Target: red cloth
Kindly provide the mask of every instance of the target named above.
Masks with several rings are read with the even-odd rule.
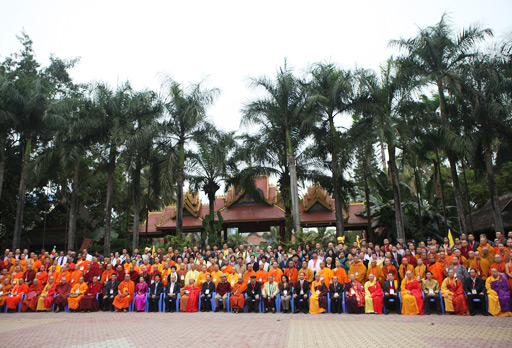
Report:
[[[197,312],[198,310],[198,301],[200,293],[200,289],[196,286],[189,286],[185,288],[185,289],[190,291],[189,296],[187,303],[186,312]]]
[[[421,286],[417,280],[418,279],[414,279],[413,282],[409,282],[405,287],[416,299],[417,307],[418,305],[418,310],[420,311],[420,315],[424,315],[424,300],[422,291]]]
[[[468,307],[461,280],[455,278],[455,281],[452,283],[447,285],[448,290],[454,293],[452,298],[452,302],[455,314],[460,315],[464,314],[468,311]]]
[[[376,284],[377,285],[368,287],[368,289],[372,296],[373,307],[375,312],[379,313],[377,314],[382,314],[383,312],[383,291],[381,286],[379,282],[377,281],[376,280]]]

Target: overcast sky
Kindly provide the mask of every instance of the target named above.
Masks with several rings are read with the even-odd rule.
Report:
[[[50,54],[63,58],[81,57],[81,61],[71,73],[76,82],[104,81],[115,87],[120,82],[129,80],[136,89],[147,88],[160,91],[163,76],[169,75],[179,82],[187,84],[205,80],[208,86],[220,88],[221,93],[208,115],[220,127],[226,130],[237,130],[239,125],[241,107],[255,93],[248,88],[248,78],[264,75],[273,77],[285,58],[299,73],[313,63],[323,61],[336,63],[345,68],[361,67],[375,69],[397,51],[388,47],[388,40],[415,35],[419,28],[437,23],[444,11],[450,13],[454,28],[460,28],[477,23],[492,28],[499,37],[512,30],[512,0],[494,1],[410,1],[255,1],[191,1],[50,1],[0,0],[0,59],[21,48],[15,36],[24,30],[31,36],[38,59],[45,65]]]

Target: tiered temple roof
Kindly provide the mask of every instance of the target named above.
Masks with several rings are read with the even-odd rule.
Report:
[[[263,201],[256,200],[243,190],[237,190],[233,187],[229,188],[225,196],[216,198],[214,205],[214,212],[220,211],[224,221],[223,228],[237,227],[240,232],[261,232],[268,231],[271,226],[284,226],[285,211],[276,186],[270,185],[268,181],[268,176],[258,176],[255,180],[256,187],[262,192]],[[307,188],[299,208],[301,224],[305,227],[334,226],[336,221],[334,199],[322,188],[316,185]],[[143,223],[138,232],[143,233],[147,232],[154,236],[160,236],[175,233],[176,229],[176,205],[167,206],[163,211],[150,212],[148,221]],[[187,232],[196,232],[201,231],[203,218],[209,213],[209,205],[202,204],[198,194],[184,193],[183,229]],[[344,209],[344,223],[346,229],[364,229],[367,223],[365,219],[354,214],[364,208],[363,203],[352,203]]]

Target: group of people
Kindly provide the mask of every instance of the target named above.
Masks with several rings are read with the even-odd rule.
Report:
[[[506,238],[498,231],[494,241],[488,240],[486,235],[480,235],[478,242],[473,234],[462,235],[451,244],[446,237],[440,245],[433,239],[419,242],[399,240],[393,245],[386,238],[382,245],[362,241],[346,246],[340,237],[336,246],[330,242],[325,250],[319,243],[313,249],[308,245],[304,248],[265,248],[240,246],[233,249],[226,244],[221,247],[185,247],[181,250],[169,247],[165,256],[161,249],[128,252],[114,253],[106,257],[98,253],[94,257],[85,250],[80,253],[69,252],[52,253],[42,250],[40,254],[6,250],[0,264],[0,306],[7,311],[113,311],[173,311],[193,312],[202,311],[263,312],[306,313],[365,313],[388,314],[391,309],[401,314],[429,314],[433,309],[440,315],[443,311],[460,315],[475,315],[478,307],[483,315],[512,316],[512,231]]]

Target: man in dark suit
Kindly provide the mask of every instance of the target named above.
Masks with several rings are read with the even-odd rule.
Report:
[[[487,309],[485,293],[486,294],[485,282],[482,278],[477,277],[476,270],[472,268],[469,272],[470,278],[464,280],[464,291],[466,292],[469,304],[470,315],[473,316],[476,314],[474,306],[475,304],[474,299],[479,299],[482,307],[482,311],[483,315],[488,316]]]
[[[399,267],[402,263],[402,256],[399,252],[398,254],[398,250],[396,246],[393,246],[392,249],[392,262],[396,263],[395,267],[399,268]]]
[[[338,282],[338,279],[335,275],[332,280],[332,282],[329,286],[329,294],[331,302],[331,313],[336,313],[341,314],[342,312],[342,301],[343,285]]]
[[[167,284],[165,290],[165,311],[168,312],[174,312],[176,309],[176,304],[177,296],[180,292],[180,284],[177,280],[175,275],[172,275],[170,280]]]
[[[259,263],[256,259],[254,255],[251,255],[250,258],[250,263],[253,267],[254,272],[258,272],[259,270]]]
[[[294,305],[295,309],[294,313],[298,313],[300,308],[299,307],[302,302],[302,309],[305,315],[309,312],[309,293],[310,285],[308,281],[304,279],[305,275],[304,272],[299,272],[299,280],[295,283],[293,296],[294,300]]]
[[[389,314],[390,300],[394,300],[394,304],[398,309],[398,313],[401,314],[399,309],[400,307],[399,299],[398,295],[400,287],[398,280],[395,280],[393,273],[388,273],[388,279],[384,282],[383,286],[384,298],[384,303],[386,310],[384,314]]]
[[[148,311],[151,312],[158,312],[158,305],[160,298],[160,297],[164,290],[164,286],[159,274],[157,274],[154,278],[154,283],[151,284],[150,289],[148,300],[149,307]]]
[[[105,293],[103,298],[104,310],[107,311],[113,311],[114,307],[113,309],[112,303],[114,299],[118,294],[118,290],[119,280],[118,282],[116,273],[112,273],[111,279],[106,283]]]
[[[208,312],[212,310],[212,307],[211,302],[213,294],[215,291],[215,285],[216,284],[211,281],[211,277],[208,273],[206,276],[206,282],[204,282],[202,286],[201,297],[201,312]]]
[[[256,276],[252,275],[249,283],[248,283],[246,292],[247,296],[246,300],[248,308],[248,312],[254,311],[256,313],[260,312],[259,311],[259,306],[261,298],[261,283],[257,282],[256,280]]]

